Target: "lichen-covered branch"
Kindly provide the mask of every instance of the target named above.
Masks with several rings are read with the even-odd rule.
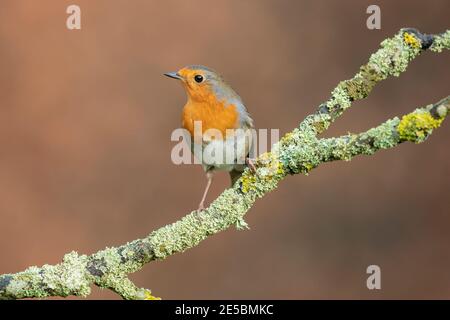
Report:
[[[320,143],[323,150],[322,155],[322,162],[341,160],[349,160],[357,155],[370,155],[381,149],[386,149],[394,147],[399,144],[406,141],[417,143],[424,141],[432,132],[432,130],[438,127],[449,112],[450,108],[450,96],[436,103],[417,109],[413,112],[404,116],[400,119],[396,117],[387,121],[382,124],[363,133],[357,134],[350,134],[335,138],[321,139]]]
[[[147,263],[153,260],[160,260],[193,247],[209,236],[226,229],[233,225],[243,229],[247,226],[243,218],[256,200],[275,188],[280,181],[289,174],[307,173],[325,161],[348,160],[357,155],[370,155],[381,149],[391,148],[405,141],[419,143],[425,140],[443,121],[449,112],[450,106],[450,96],[432,105],[417,109],[401,118],[395,118],[365,132],[334,138],[319,138],[318,135],[324,131],[351,106],[352,101],[366,98],[376,84],[390,76],[398,76],[405,71],[408,64],[426,50],[440,52],[444,49],[450,49],[450,29],[441,35],[429,35],[423,34],[414,29],[402,29],[397,35],[382,42],[380,49],[371,56],[369,60],[352,79],[342,81],[332,92],[331,98],[320,106],[316,112],[305,118],[298,127],[286,135],[273,147],[271,152],[263,154],[255,161],[257,169],[255,173],[247,169],[232,188],[225,190],[206,210],[199,212],[193,211],[178,221],[154,231],[144,238],[136,240],[119,247],[107,248],[92,255],[80,255],[75,252],[67,253],[60,264],[29,268],[20,273],[0,275],[0,299],[42,298],[52,296],[65,297],[69,295],[86,296],[90,294],[90,288],[92,284],[112,290],[125,299],[155,299],[147,289],[139,288],[129,280],[128,274],[138,271]]]

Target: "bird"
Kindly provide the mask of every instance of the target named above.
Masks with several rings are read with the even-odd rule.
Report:
[[[252,172],[256,171],[253,159],[248,156],[253,149],[254,133],[254,123],[241,98],[223,78],[220,74],[210,68],[200,65],[189,65],[174,72],[163,73],[166,76],[178,80],[183,84],[187,97],[187,101],[182,110],[181,123],[187,134],[191,150],[195,157],[200,158],[207,180],[203,194],[197,210],[201,211],[205,209],[205,201],[213,179],[214,171],[228,171],[232,185],[240,178],[245,168],[249,167]],[[196,125],[201,124],[201,130],[196,131]]]

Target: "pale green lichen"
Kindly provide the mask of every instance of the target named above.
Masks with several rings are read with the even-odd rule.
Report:
[[[43,272],[42,273],[43,281],[51,291],[58,292],[58,295],[64,297],[70,295],[86,296],[90,294],[90,283],[87,279],[86,274],[86,270],[87,256],[83,255],[78,255],[74,250],[70,253],[65,255],[61,264],[54,266],[45,265],[41,268]]]
[[[446,32],[440,35],[435,36],[434,39],[432,46],[431,45],[430,50],[437,52],[441,52],[445,49],[450,49],[450,30],[447,30]]]
[[[21,298],[22,297],[26,297],[27,295],[25,294],[30,294],[30,293],[38,295],[35,297],[45,297],[46,293],[40,290],[27,290],[27,286],[33,288],[34,286],[29,284],[29,281],[33,281],[35,279],[33,278],[24,280],[20,280],[18,274],[15,279],[11,281],[5,291],[7,295],[4,295],[5,298],[9,296]],[[24,271],[25,274],[28,271]]]
[[[219,232],[240,221],[242,222],[242,218],[245,213],[253,203],[255,199],[251,197],[242,197],[242,194],[236,189],[231,188],[226,190],[205,210],[200,212],[194,211],[176,222],[161,228],[151,233],[148,238],[154,250],[155,259],[161,260],[175,253],[184,251],[196,245],[210,235]]]
[[[153,296],[151,290],[145,289],[140,289],[137,294],[136,299],[137,300],[163,300],[159,297]]]
[[[382,48],[372,55],[369,60],[368,67],[376,72],[379,76],[379,81],[383,80],[389,76],[398,76],[405,71],[410,61],[420,54],[421,49],[416,47],[412,47],[404,41],[404,32],[402,31],[392,38],[385,39],[381,44]]]
[[[354,156],[361,155],[371,155],[381,149],[392,148],[400,143],[396,128],[399,122],[398,117],[393,119],[389,120],[377,127],[371,129],[366,132],[359,134],[348,134],[348,135],[336,138],[321,139],[318,147],[321,151],[322,158],[322,162],[339,160],[350,161]]]
[[[347,161],[351,160],[355,153],[354,150],[354,146],[350,142],[355,140],[355,135],[349,135],[340,138],[336,138],[322,141],[321,146],[324,150],[329,150],[329,152],[325,153],[324,152],[323,161],[333,161],[337,159]]]
[[[342,81],[332,92],[332,99],[328,100],[327,105],[328,108],[330,112],[340,114],[345,110],[351,106],[351,102],[350,97],[347,90],[344,88],[348,85],[346,81]]]
[[[128,278],[126,274],[108,274],[102,277],[103,279],[101,287],[105,288],[109,288],[113,290],[117,293],[123,298],[127,300],[135,300],[140,298],[141,289],[137,288],[135,284]]]
[[[250,228],[248,224],[244,219],[242,216],[241,218],[240,218],[235,222],[235,226],[237,230],[249,230]]]
[[[395,146],[399,143],[398,135],[396,134],[394,129],[400,121],[396,116],[395,118],[388,120],[381,125],[375,128],[371,129],[367,131],[367,135],[373,139],[373,145],[374,151],[391,148]]]
[[[116,248],[107,248],[104,250],[102,250],[100,254],[96,255],[97,258],[103,258],[105,262],[109,269],[118,270],[119,270],[121,263],[121,258],[119,254],[118,253]]]
[[[381,48],[371,56],[367,64],[363,65],[360,70],[352,79],[341,81],[337,87],[331,92],[331,98],[325,103],[328,113],[322,110],[317,114],[308,118],[316,117],[313,122],[311,119],[305,119],[315,130],[317,135],[327,129],[332,122],[351,106],[351,102],[355,100],[359,100],[367,97],[375,85],[389,76],[398,76],[405,71],[409,62],[421,53],[421,40],[417,38],[415,34],[407,31],[402,30],[392,38],[384,40],[381,44]],[[314,164],[309,165],[314,169]]]
[[[398,126],[398,131],[400,139],[418,143],[422,142],[432,133],[433,129],[438,128],[442,122],[444,118],[437,119],[432,116],[428,111],[421,109],[417,109],[416,111],[407,115],[403,116]]]
[[[436,112],[439,117],[442,118],[446,117],[446,114],[447,116],[449,110],[447,106],[441,105],[436,108]]]
[[[118,248],[107,248],[94,254],[91,258],[92,265],[87,267],[95,274],[91,274],[92,281],[99,287],[112,289],[125,299],[144,299],[149,296],[144,295],[151,292],[146,289],[140,289],[133,284],[127,277],[128,274],[139,270],[146,261],[149,261],[150,257],[135,259],[128,259],[132,257],[135,257],[136,253],[133,249],[136,245],[143,245],[145,240],[137,240]]]
[[[87,257],[83,255],[79,256],[75,251],[65,255],[62,263],[53,266],[45,265],[40,268],[33,266],[20,273],[15,274],[5,290],[5,297],[9,296],[17,298],[33,297],[42,298],[50,296],[58,296],[65,297],[70,295],[85,296],[90,295],[90,283],[86,276],[85,268]]]
[[[317,147],[319,141],[313,128],[314,117],[312,117],[302,122],[302,123],[298,129],[294,130],[294,134],[289,139],[289,144],[286,144],[286,141],[282,141],[279,151],[279,159],[283,164],[284,172],[288,172],[292,174],[300,173],[307,174],[314,168],[319,165],[321,160],[320,151]]]

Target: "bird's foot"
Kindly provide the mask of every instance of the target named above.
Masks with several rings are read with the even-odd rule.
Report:
[[[199,204],[197,211],[198,212],[204,211],[205,209],[205,207],[203,201]]]
[[[245,160],[246,165],[247,165],[253,174],[255,174],[257,170],[256,169],[254,162],[255,159],[252,159],[247,157]]]

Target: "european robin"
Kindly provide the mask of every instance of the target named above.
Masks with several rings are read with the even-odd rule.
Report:
[[[247,164],[253,172],[255,168],[249,156],[252,146],[252,137],[253,121],[249,114],[240,97],[223,79],[217,72],[204,66],[196,65],[189,65],[175,72],[164,73],[168,77],[180,80],[187,94],[187,101],[182,112],[182,127],[188,132],[191,150],[196,157],[200,159],[207,178],[207,184],[199,205],[198,210],[204,210],[205,200],[212,182],[214,171],[219,170],[229,171],[232,185],[241,175]],[[201,124],[201,130],[195,130],[197,124]],[[217,156],[219,150],[221,155]]]

